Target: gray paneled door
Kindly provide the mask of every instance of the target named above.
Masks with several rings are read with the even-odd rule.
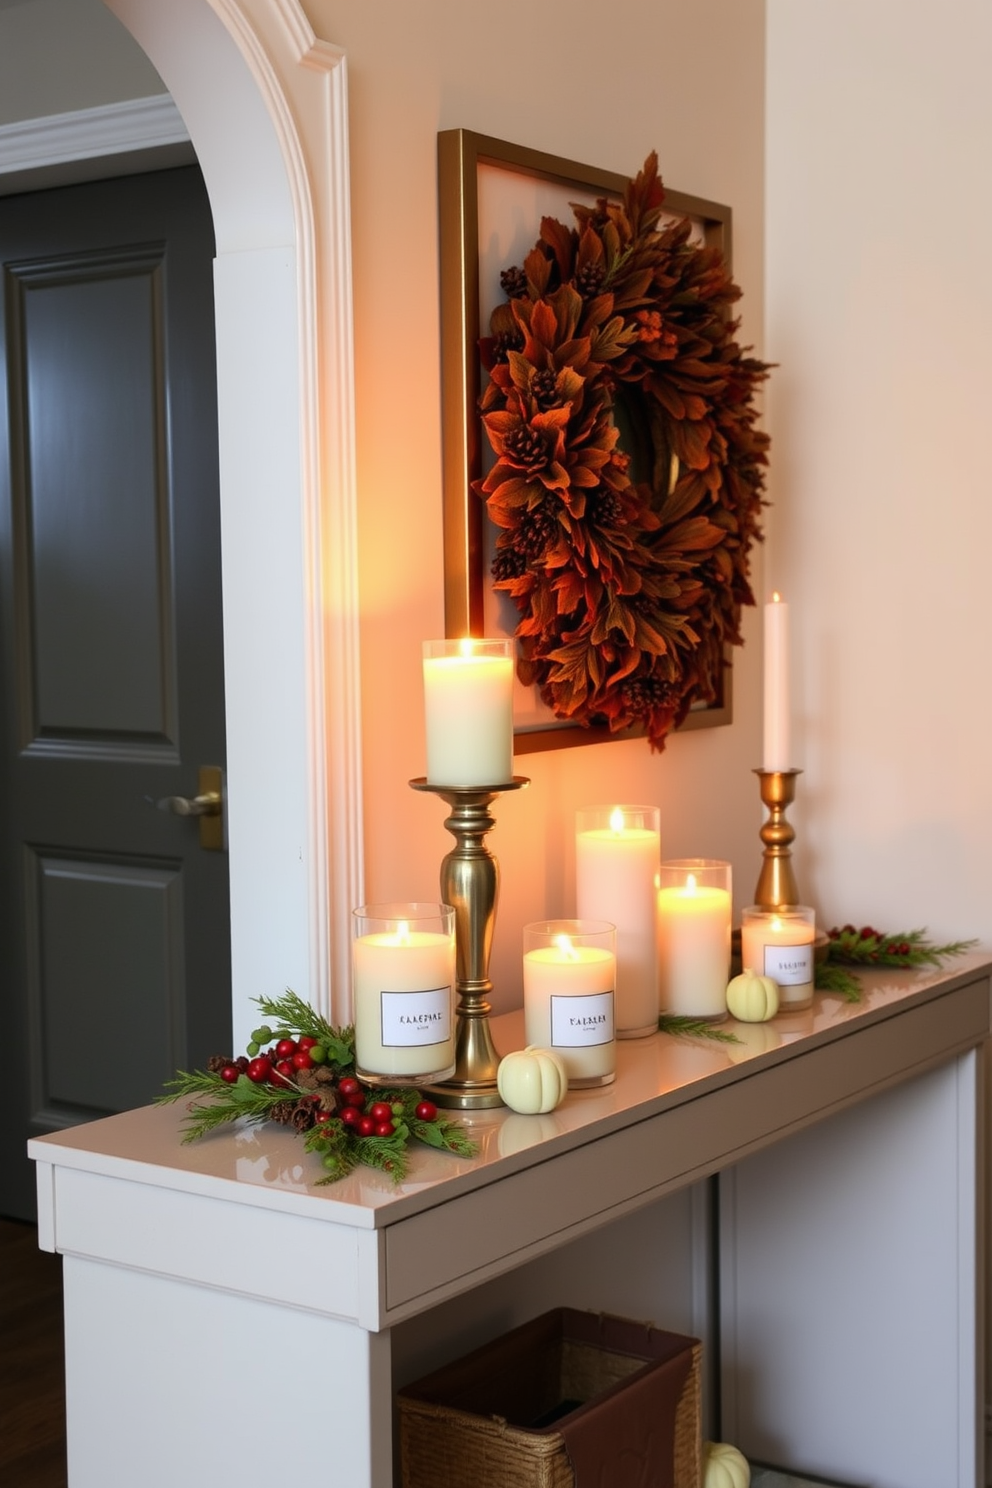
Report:
[[[193,167],[0,199],[0,260],[3,282],[0,330],[0,959],[5,1068],[0,1090],[0,1213],[24,1217],[34,1213],[34,1177],[23,1150],[27,1137],[146,1103],[176,1068],[198,1065],[231,1042],[228,852],[200,846],[200,821],[156,808],[162,798],[197,796],[200,767],[225,764],[211,214],[199,170]]]

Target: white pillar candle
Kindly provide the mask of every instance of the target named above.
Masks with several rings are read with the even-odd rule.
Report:
[[[815,974],[814,957],[815,911],[807,906],[791,906],[778,910],[766,910],[757,905],[744,910],[742,916],[741,947],[742,967],[772,978],[778,985],[780,1011],[786,1012],[810,1006],[813,997]]]
[[[513,737],[512,697],[513,665],[511,641],[460,640],[423,643],[423,670],[428,784],[443,786],[467,787],[505,784],[512,779]]]
[[[660,997],[663,1012],[705,1019],[717,1019],[727,1015],[726,992],[730,971],[732,914],[729,863],[712,860],[684,860],[661,864],[661,886],[657,899]]]
[[[371,1084],[404,1084],[449,1079],[455,1068],[454,1016],[455,958],[454,912],[448,906],[413,905],[367,906],[355,912],[356,934],[352,945],[356,1062],[358,1076]]]
[[[792,769],[790,730],[788,616],[788,607],[776,592],[764,609],[764,730],[763,768],[767,772]]]
[[[655,902],[660,864],[659,808],[648,806],[583,807],[577,814],[576,853],[576,912],[578,919],[602,918],[616,925],[617,974],[616,1001],[617,1037],[636,1037],[656,1032],[659,1008]]]
[[[616,1053],[614,1017],[616,970],[613,926],[602,922],[554,921],[525,927],[523,967],[526,1044],[556,1050],[565,1065],[570,1086],[584,1087],[609,1083],[615,1078]]]

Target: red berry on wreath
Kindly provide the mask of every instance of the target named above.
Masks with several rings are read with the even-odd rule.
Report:
[[[334,1119],[334,1114],[328,1110],[321,1109],[316,1112],[315,1117],[316,1124],[321,1125],[326,1124]]]
[[[345,1105],[340,1112],[340,1118],[343,1124],[349,1128],[356,1128],[361,1119],[361,1114],[357,1108],[349,1105]]]
[[[269,1079],[272,1067],[269,1059],[265,1056],[258,1056],[249,1062],[246,1073],[249,1079],[256,1083],[263,1083]]]
[[[391,1105],[380,1101],[373,1104],[368,1113],[376,1123],[380,1123],[390,1121],[393,1113]]]
[[[425,1100],[419,1103],[415,1109],[415,1114],[418,1119],[425,1122],[433,1122],[437,1117],[438,1111],[436,1105],[432,1102]]]
[[[347,1097],[356,1092],[360,1091],[361,1087],[357,1079],[352,1076],[343,1076],[338,1083],[338,1088],[342,1097]]]
[[[361,1111],[365,1103],[365,1092],[360,1088],[344,1094],[344,1099],[346,1104]]]
[[[318,1040],[311,1036],[301,1036],[297,1041],[297,1046],[299,1050],[309,1049],[316,1045]]]
[[[281,1058],[274,1067],[277,1074],[287,1079],[292,1079],[295,1073],[294,1065],[291,1059],[285,1058]]]
[[[296,1070],[313,1068],[313,1061],[308,1051],[303,1049],[298,1049],[292,1056],[291,1063]]]
[[[395,1128],[391,1120],[385,1120],[375,1123],[374,1132],[376,1136],[385,1138],[394,1135]]]
[[[221,1079],[230,1084],[235,1083],[239,1077],[240,1073],[238,1066],[232,1063],[223,1066],[219,1072]]]
[[[376,1124],[370,1116],[364,1115],[359,1117],[357,1124],[357,1130],[359,1135],[363,1137],[373,1136],[375,1133]]]
[[[290,1059],[297,1049],[297,1044],[295,1040],[287,1037],[279,1040],[276,1046],[276,1054],[279,1059]]]

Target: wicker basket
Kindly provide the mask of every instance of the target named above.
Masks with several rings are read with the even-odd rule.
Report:
[[[700,1342],[629,1320],[557,1308],[398,1392],[402,1488],[622,1488],[697,1488],[701,1480]]]

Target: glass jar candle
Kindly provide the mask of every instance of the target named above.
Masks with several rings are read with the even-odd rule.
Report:
[[[661,1009],[667,1013],[715,1021],[727,1015],[726,992],[730,973],[732,904],[730,863],[720,860],[696,858],[663,861],[657,898],[659,983]]]
[[[815,910],[806,906],[789,906],[772,910],[752,905],[742,912],[741,949],[742,968],[771,978],[778,984],[780,1012],[791,1012],[812,1006],[815,974],[814,962]]]
[[[445,1080],[454,1074],[455,909],[443,904],[410,902],[367,905],[353,911],[352,955],[357,1078],[370,1085],[389,1086],[417,1085]]]
[[[587,806],[576,812],[576,913],[579,920],[600,919],[615,924],[617,964],[616,999],[616,1030],[618,1038],[639,1037],[657,1032],[659,1007],[655,901],[660,863],[660,815],[658,807],[641,805]]]
[[[616,929],[610,922],[562,919],[532,923],[524,927],[523,973],[526,1044],[556,1050],[565,1065],[570,1087],[585,1087],[609,1084],[615,1077],[616,1059],[615,1029]]]

